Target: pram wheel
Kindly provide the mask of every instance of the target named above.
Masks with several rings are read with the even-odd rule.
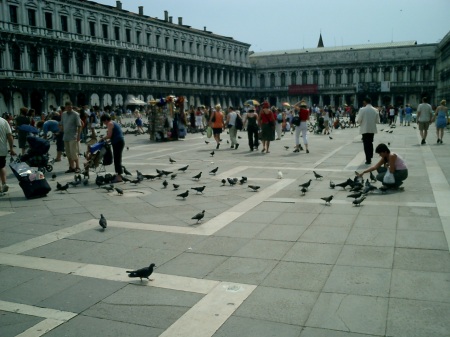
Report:
[[[47,165],[46,168],[47,172],[52,172],[53,168],[53,166],[51,165]]]
[[[46,172],[46,167],[38,167],[38,170],[43,173],[45,174]]]

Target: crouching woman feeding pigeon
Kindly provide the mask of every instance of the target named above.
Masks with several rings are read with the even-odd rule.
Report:
[[[376,179],[381,182],[388,188],[398,189],[402,185],[404,180],[408,178],[408,169],[405,162],[398,154],[391,152],[387,145],[381,143],[376,147],[375,152],[381,157],[378,163],[359,174],[361,178],[365,172],[366,173],[377,170],[378,174],[377,173]]]

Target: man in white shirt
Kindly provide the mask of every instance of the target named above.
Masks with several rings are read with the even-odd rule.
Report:
[[[0,194],[8,191],[9,187],[6,183],[6,157],[8,153],[8,149],[7,144],[9,144],[10,155],[12,156],[16,155],[13,148],[13,138],[10,126],[8,122],[4,119],[0,117],[0,178],[2,184],[0,188]]]
[[[357,118],[357,122],[360,126],[360,134],[362,134],[362,137],[366,159],[365,165],[370,165],[373,157],[373,144],[374,134],[377,133],[377,129],[376,124],[379,123],[379,115],[378,110],[374,108],[371,104],[371,98],[367,97],[363,99],[363,108],[360,108]]]
[[[236,124],[237,113],[235,112],[233,107],[229,107],[229,109],[226,119],[227,117],[227,127],[229,128],[229,132],[231,144],[231,149],[238,149],[239,145],[239,143],[237,143],[237,129],[235,124]]]
[[[431,105],[427,103],[428,101],[427,97],[423,97],[422,99],[422,103],[418,105],[417,112],[417,119],[419,127],[420,135],[422,139],[421,144],[422,145],[426,144],[426,139],[428,131],[429,126],[432,118],[432,109]]]

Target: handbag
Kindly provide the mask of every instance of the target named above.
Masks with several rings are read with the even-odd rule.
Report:
[[[212,136],[213,131],[211,127],[209,126],[206,128],[207,138],[211,138]]]
[[[104,151],[103,160],[103,165],[107,166],[112,164],[113,162],[113,154],[111,148],[112,147],[108,144],[105,144],[104,147],[105,153]]]
[[[292,124],[296,126],[299,126],[301,121],[300,122],[300,117],[298,116],[294,116],[292,120]]]
[[[213,123],[215,123],[216,119],[216,115],[214,111],[212,118],[211,119],[212,124]]]
[[[391,185],[395,184],[395,178],[393,174],[388,170],[387,171],[383,179],[383,184],[387,185]]]

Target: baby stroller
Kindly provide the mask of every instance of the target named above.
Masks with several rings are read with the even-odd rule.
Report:
[[[325,128],[324,123],[324,119],[323,117],[319,117],[315,125],[314,126],[314,133],[317,134],[321,134]]]
[[[52,190],[48,183],[43,173],[38,171],[33,171],[27,163],[21,162],[19,161],[10,163],[11,170],[19,181],[19,185],[22,189],[26,198],[29,199],[35,198],[44,197]]]
[[[112,152],[110,143],[104,142],[106,141],[102,141],[92,145],[88,145],[88,149],[86,157],[87,161],[84,165],[85,167],[85,171],[91,170],[97,174],[102,172],[106,172],[105,166],[111,165],[113,161]]]
[[[19,162],[26,162],[29,166],[38,168],[38,170],[44,173],[47,172],[52,172],[53,168],[52,163],[49,162],[49,157],[48,153],[50,148],[50,142],[42,138],[31,136],[27,136],[27,141],[29,148],[27,152],[18,159]]]

